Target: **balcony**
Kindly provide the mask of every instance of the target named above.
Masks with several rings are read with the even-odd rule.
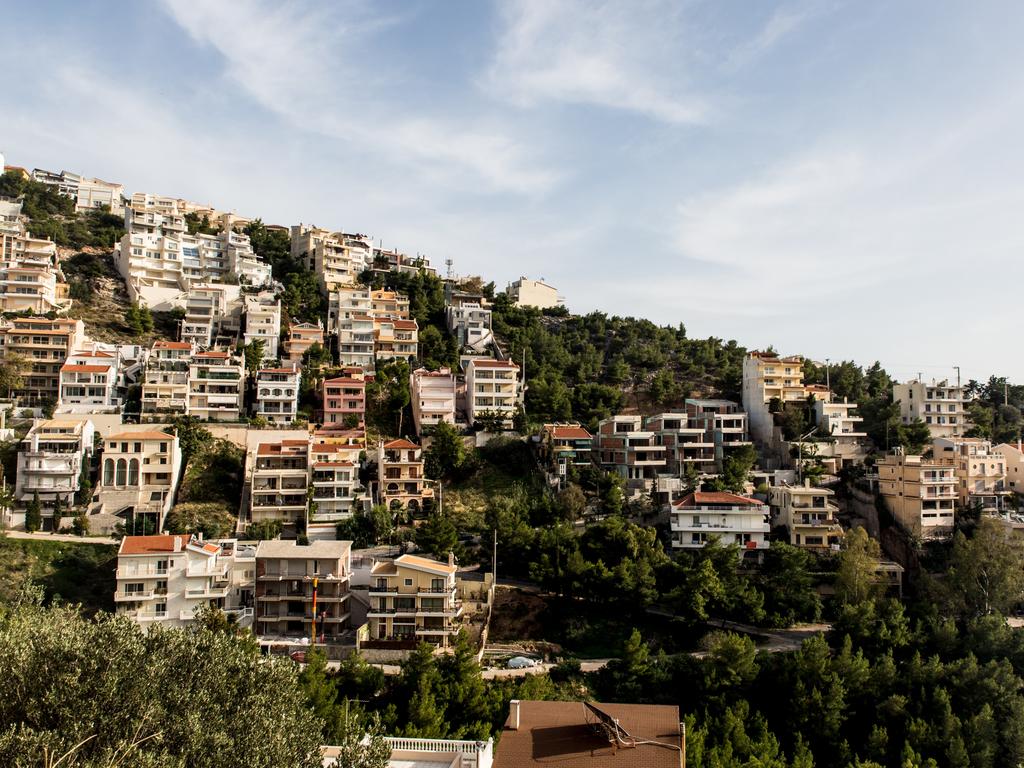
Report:
[[[230,592],[230,586],[216,587],[208,587],[196,589],[186,589],[184,596],[188,599],[218,599],[227,597]]]
[[[229,567],[228,563],[221,562],[209,568],[196,566],[189,566],[186,570],[186,577],[225,577],[228,571]]]
[[[127,567],[119,567],[116,572],[117,580],[133,578],[146,578],[163,577],[168,574],[168,570],[166,566],[162,567],[152,566],[131,566]]]
[[[116,592],[114,598],[115,602],[130,602],[145,601],[153,599],[159,595],[166,595],[166,590],[162,590],[158,593],[154,588],[149,590],[137,591],[130,592],[122,591]]]

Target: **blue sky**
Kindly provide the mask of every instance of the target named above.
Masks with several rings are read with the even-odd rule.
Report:
[[[389,247],[425,253],[440,267],[451,257],[459,274],[481,274],[502,286],[521,274],[547,278],[565,295],[570,309],[639,316],[755,347],[884,365],[898,377],[996,374],[1024,381],[1024,362],[1015,352],[1024,214],[1024,47],[1024,8],[1012,3],[663,1],[481,0],[390,3],[182,0],[130,3],[80,2],[7,3],[2,15],[5,96],[0,111],[0,147],[11,164],[71,170],[123,182],[127,189],[188,197],[281,224],[303,222],[370,233]]]

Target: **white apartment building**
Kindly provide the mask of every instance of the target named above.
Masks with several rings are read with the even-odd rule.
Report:
[[[456,384],[455,377],[448,368],[443,368],[438,371],[430,371],[424,368],[419,368],[410,373],[410,397],[413,421],[418,435],[444,421],[455,424],[456,396],[455,392]]]
[[[770,530],[768,506],[759,500],[725,492],[695,492],[669,505],[671,524],[672,547],[679,549],[698,549],[704,547],[711,538],[717,538],[722,545],[738,544],[742,555],[769,548],[768,535]]]
[[[181,466],[181,454],[177,437],[164,432],[139,430],[114,434],[104,438],[102,460],[97,490],[98,506],[92,511],[118,515],[146,515],[153,521],[155,530],[162,530],[164,518],[173,505],[178,485]]]
[[[368,371],[374,370],[375,353],[375,329],[369,288],[358,286],[346,286],[333,289],[329,297],[329,326],[336,332],[338,339],[339,361],[342,366],[356,366]]]
[[[491,328],[491,310],[483,307],[478,303],[468,302],[455,305],[451,305],[446,308],[447,327],[457,337],[460,347],[467,347],[476,351],[484,351],[493,340],[493,336]]]
[[[227,352],[219,351],[208,351],[194,354],[189,364],[187,413],[202,420],[211,421],[239,421],[243,414],[243,399],[245,383],[245,369],[242,359]]]
[[[78,351],[68,357],[60,370],[57,410],[62,413],[115,413],[121,404],[117,389],[121,360],[119,352],[116,347],[113,351],[92,350]]]
[[[867,445],[867,433],[862,429],[863,418],[858,415],[856,403],[850,403],[845,398],[839,402],[826,387],[808,387],[808,392],[815,395],[814,407],[816,423],[820,431],[832,436],[832,441],[824,452],[843,461],[862,461],[866,455]]]
[[[958,486],[954,465],[925,460],[922,456],[896,453],[882,457],[877,463],[880,492],[888,508],[900,525],[911,534],[927,539],[945,536],[952,532],[955,520],[955,505],[958,498]]]
[[[315,436],[310,448],[312,496],[314,504],[310,518],[310,526],[327,524],[332,525],[341,520],[351,517],[357,509],[365,505],[366,493],[359,480],[359,456],[366,444],[359,440],[331,439]]]
[[[936,461],[953,464],[958,486],[958,501],[961,508],[969,508],[979,503],[983,512],[1001,512],[1009,506],[1008,499],[1011,490],[1007,482],[1007,459],[1002,450],[995,449],[988,440],[977,438],[936,438],[933,442],[933,456]]]
[[[27,249],[38,243],[54,244],[49,241],[38,241],[23,236],[13,240],[14,254],[11,260],[0,262],[0,312],[41,314],[66,311],[72,304],[68,294],[68,286],[58,265],[51,263],[53,259],[38,260]]]
[[[899,402],[901,420],[905,425],[919,419],[928,426],[932,438],[955,437],[963,434],[967,429],[965,408],[967,399],[963,386],[950,384],[946,379],[938,382],[934,381],[930,383],[915,381],[893,385],[893,400]]]
[[[209,283],[192,285],[185,296],[185,315],[181,325],[181,341],[188,342],[198,349],[203,350],[212,348],[218,336],[239,325],[238,318],[241,306],[240,289],[235,285]]]
[[[141,407],[142,419],[146,421],[159,421],[178,414],[186,414],[188,406],[189,381],[189,367],[194,350],[190,343],[158,340],[154,342],[146,363],[142,379],[142,398]]]
[[[75,210],[79,212],[106,207],[115,215],[122,215],[124,208],[124,190],[123,185],[81,176],[77,174],[65,171],[58,173],[35,168],[32,173],[33,180],[55,188],[58,192],[75,199]]]
[[[311,272],[318,276],[323,291],[329,294],[338,287],[355,284],[360,274],[373,265],[373,242],[367,235],[336,232],[300,224],[291,228],[291,254],[294,259],[303,261]]]
[[[119,545],[115,596],[116,613],[129,617],[145,628],[158,624],[169,629],[191,625],[200,609],[216,608],[236,617],[240,626],[252,626],[256,548],[239,546],[234,540],[204,542],[190,534],[170,535],[125,536]]]
[[[540,280],[532,280],[526,277],[522,277],[509,285],[506,292],[515,304],[520,307],[535,307],[541,309],[551,308],[560,305],[563,301],[556,288]]]
[[[50,507],[58,496],[65,505],[65,510],[72,503],[78,490],[82,472],[93,453],[95,429],[93,423],[88,420],[77,421],[55,419],[51,420],[36,420],[18,448],[15,499],[21,505],[27,504],[37,492],[45,508]]]
[[[296,439],[262,443],[258,446],[252,471],[249,515],[251,523],[269,520],[279,520],[286,524],[293,524],[307,515],[307,491],[309,479],[309,439]]]
[[[259,261],[254,254],[248,237],[231,230],[238,219],[231,214],[222,214],[219,222],[220,230],[217,234],[189,234],[182,201],[136,193],[125,210],[126,233],[115,253],[115,263],[126,282],[131,299],[147,306],[159,308],[182,306],[185,300],[184,294],[195,284],[206,282],[243,283],[260,286],[270,283],[270,266]]]
[[[837,518],[838,508],[833,501],[834,492],[828,489],[811,487],[808,481],[802,486],[778,486],[770,488],[770,504],[775,523],[786,527],[791,545],[822,551],[837,548],[843,537],[843,530]]]
[[[263,341],[263,359],[268,362],[279,359],[279,340],[281,328],[281,303],[273,293],[266,292],[254,295],[248,295],[244,297],[245,326],[243,344],[248,345],[254,341],[259,340]]]
[[[301,372],[297,365],[293,364],[287,367],[259,369],[256,374],[256,386],[255,415],[263,418],[272,423],[288,425],[297,418]]]
[[[511,429],[519,401],[519,366],[513,362],[488,359],[470,359],[466,366],[466,404],[469,423],[473,424],[483,415],[496,415],[500,417],[506,429]]]

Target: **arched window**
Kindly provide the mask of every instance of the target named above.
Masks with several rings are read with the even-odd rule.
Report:
[[[103,485],[108,486],[113,484],[114,478],[114,461],[108,457],[104,462]]]
[[[120,487],[126,485],[127,463],[125,459],[118,459],[116,465],[115,485]]]
[[[139,460],[134,458],[129,461],[128,482],[129,487],[138,485],[139,479]]]

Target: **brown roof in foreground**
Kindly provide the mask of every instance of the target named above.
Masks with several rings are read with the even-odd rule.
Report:
[[[405,439],[397,439],[384,444],[384,449],[406,449],[410,450],[419,449],[420,446]]]
[[[695,492],[689,494],[679,501],[675,502],[674,506],[683,508],[706,505],[756,506],[760,506],[764,503],[756,499],[727,492]]]
[[[562,768],[677,768],[680,764],[679,710],[677,706],[597,703],[592,705],[618,722],[619,727],[635,741],[660,742],[630,746],[612,741],[598,725],[599,717],[582,702],[538,701],[520,701],[519,706],[519,727],[513,731],[506,722],[494,762],[494,768],[521,768],[556,765]]]
[[[552,437],[556,439],[590,439],[592,436],[586,429],[578,425],[574,426],[554,426],[551,430]]]
[[[139,431],[135,432],[124,432],[110,435],[104,440],[109,441],[119,440],[123,441],[132,440],[173,440],[175,436],[167,433],[156,431]]]

